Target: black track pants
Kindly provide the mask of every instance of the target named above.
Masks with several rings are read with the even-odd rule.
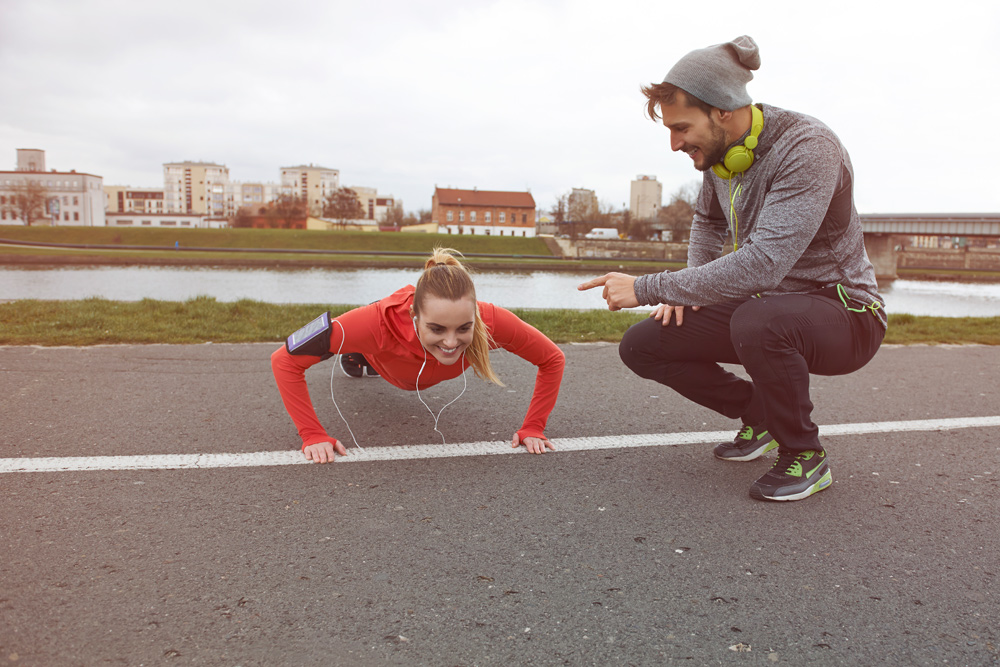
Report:
[[[686,307],[682,327],[672,322],[666,326],[651,318],[632,326],[621,340],[619,351],[623,362],[637,375],[665,384],[692,401],[728,417],[740,418],[748,425],[764,424],[782,448],[793,451],[820,450],[817,427],[810,418],[813,406],[809,396],[809,375],[843,375],[861,368],[874,356],[884,337],[885,329],[871,312],[850,312],[838,299],[816,294],[788,294],[702,307],[698,312]],[[719,363],[742,364],[753,381],[747,381],[722,368]]]

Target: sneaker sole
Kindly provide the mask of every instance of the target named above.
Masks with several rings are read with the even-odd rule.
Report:
[[[827,470],[825,474],[816,482],[801,492],[782,496],[769,496],[758,490],[757,486],[752,486],[750,490],[751,497],[759,500],[790,501],[801,500],[825,489],[832,484],[832,475],[830,470]]]
[[[777,448],[779,445],[775,440],[771,440],[770,442],[746,454],[738,456],[722,456],[715,454],[716,458],[720,460],[727,461],[742,462],[754,460],[760,457],[766,453]]]

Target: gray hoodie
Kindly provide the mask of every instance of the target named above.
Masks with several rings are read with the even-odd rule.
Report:
[[[853,204],[853,171],[848,153],[836,135],[825,124],[809,116],[762,104],[764,122],[752,168],[728,181],[706,170],[692,225],[687,269],[637,277],[634,290],[640,304],[708,305],[760,295],[810,292],[841,283],[856,308],[874,303],[885,306],[877,288],[874,270],[865,250],[860,218]],[[723,255],[724,242],[734,229],[738,251]],[[735,222],[731,213],[730,196],[738,190],[734,200]],[[886,325],[885,309],[877,310],[879,320]]]

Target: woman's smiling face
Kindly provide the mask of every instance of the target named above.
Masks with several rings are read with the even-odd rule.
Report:
[[[455,301],[433,296],[427,296],[418,315],[411,306],[410,311],[414,318],[419,339],[426,350],[443,365],[451,365],[457,362],[472,342],[475,317],[475,302],[470,298],[463,298]]]

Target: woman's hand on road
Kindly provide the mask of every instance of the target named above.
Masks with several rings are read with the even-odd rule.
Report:
[[[303,452],[306,458],[316,463],[322,463],[333,462],[335,453],[346,457],[347,452],[343,444],[336,440],[333,443],[327,442],[316,443],[303,448]]]
[[[512,448],[516,448],[522,445],[524,445],[529,453],[536,454],[541,454],[545,452],[546,447],[551,450],[555,451],[555,446],[546,438],[530,437],[526,437],[522,440],[516,432],[512,439]]]

